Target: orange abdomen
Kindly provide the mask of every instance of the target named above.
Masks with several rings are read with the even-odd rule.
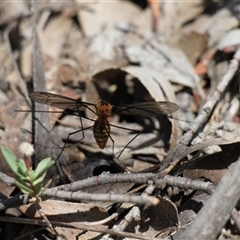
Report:
[[[96,141],[98,145],[101,149],[104,149],[107,143],[108,139],[110,135],[110,125],[108,121],[104,119],[104,120],[97,119],[94,124],[93,127],[93,134]]]

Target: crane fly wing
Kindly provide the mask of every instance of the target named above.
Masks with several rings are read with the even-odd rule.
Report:
[[[139,115],[147,117],[154,116],[158,116],[163,114],[165,115],[170,114],[176,111],[178,107],[175,103],[169,102],[146,102],[142,103],[130,104],[125,105],[121,105],[113,106],[112,115],[116,114],[121,113],[129,115]],[[56,107],[62,109],[68,109],[74,111],[82,111],[89,106],[93,106],[96,107],[96,105],[91,103],[84,102],[60,95],[46,92],[33,92],[29,94],[29,98],[34,101],[39,103],[48,105]]]
[[[46,92],[31,92],[30,94],[29,92],[29,97],[31,100],[39,103],[48,105],[56,107],[62,109],[68,109],[74,111],[81,111],[85,110],[86,107],[90,105],[95,106],[94,104],[84,102],[60,95]]]
[[[145,103],[140,103],[125,105],[121,105],[113,106],[112,115],[119,114],[117,113],[122,113],[128,115],[140,115],[146,117],[156,116],[163,115],[167,115],[177,111],[178,107],[177,104],[170,102],[143,102]]]

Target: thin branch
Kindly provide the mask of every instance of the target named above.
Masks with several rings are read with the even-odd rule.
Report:
[[[229,219],[231,213],[233,209],[236,205],[239,200],[240,196],[240,187],[239,189],[240,181],[239,175],[240,169],[240,156],[237,161],[230,166],[228,170],[219,183],[214,192],[202,209],[200,211],[197,216],[191,224],[179,239],[196,239],[196,235],[198,239],[215,239],[218,235],[223,227]]]
[[[128,173],[120,174],[102,173],[101,175],[94,177],[75,182],[74,183],[52,188],[45,189],[42,196],[57,197],[64,199],[75,200],[91,200],[102,201],[125,202],[132,202],[142,204],[156,204],[156,198],[151,197],[147,198],[143,198],[139,196],[129,196],[121,195],[105,194],[99,195],[101,194],[79,193],[75,193],[81,189],[94,186],[107,184],[112,183],[128,183],[147,184],[154,183],[156,187],[162,189],[169,185],[178,187],[182,189],[187,189],[202,190],[211,193],[215,187],[215,185],[209,182],[206,182],[179,177],[173,177],[168,175],[161,179],[157,179],[158,174],[148,173]],[[10,186],[14,185],[14,179],[0,172],[0,180]]]
[[[21,194],[23,195],[18,194],[18,195],[12,197],[8,199],[2,200],[1,199],[0,206],[0,211],[1,211],[5,210],[9,208],[16,207],[26,204],[27,204],[29,197],[27,194]]]
[[[163,189],[166,185],[178,187],[182,189],[187,189],[202,190],[211,193],[215,186],[213,183],[196,180],[192,180],[187,178],[179,177],[175,177],[167,175],[162,179],[158,179],[158,174],[150,173],[124,173],[114,174],[103,172],[101,175],[77,181],[70,184],[63,185],[49,189],[49,191],[69,191],[73,192],[78,191],[85,188],[101,185],[113,183],[129,183],[144,184],[148,184],[151,182],[156,185],[157,188]]]
[[[119,224],[114,225],[112,229],[119,231],[123,231],[128,226],[129,226],[132,221],[139,221],[141,218],[140,210],[138,206],[134,206],[124,218],[125,219],[121,220]],[[142,194],[142,196],[149,196],[154,191],[155,187],[153,185],[149,185]]]
[[[93,227],[87,226],[81,224],[67,223],[52,221],[51,220],[51,224],[54,226],[58,226],[61,227],[78,229],[88,231],[103,233],[108,233],[112,235],[126,237],[137,239],[149,240],[149,237],[137,234],[130,233],[117,231],[109,229],[106,229],[106,227],[102,227],[94,226]],[[47,226],[46,222],[43,220],[29,219],[13,217],[0,217],[0,221],[3,222],[10,222],[23,224],[38,225],[43,226]],[[156,238],[152,238],[150,239],[154,239]]]
[[[143,196],[123,195],[110,193],[102,194],[94,194],[82,192],[70,192],[54,190],[50,189],[47,189],[43,192],[42,196],[55,197],[68,200],[79,201],[83,201],[81,200],[88,201],[96,201],[117,202],[128,202],[138,204],[140,204],[155,205],[159,203],[159,200],[157,198],[148,196]]]
[[[15,182],[14,178],[10,177],[7,175],[1,172],[0,173],[0,181],[1,181],[8,185],[9,186],[14,186],[14,182]]]
[[[191,141],[194,135],[203,125],[206,122],[215,106],[221,98],[223,93],[235,74],[239,68],[240,52],[240,47],[239,47],[229,65],[227,71],[223,77],[222,78],[217,87],[213,93],[209,98],[209,100],[205,103],[194,122],[192,124],[189,129],[181,138],[178,145],[171,151],[165,159],[162,166],[159,170],[161,175],[163,176],[169,173],[169,171],[173,169],[171,168],[169,169],[164,171],[173,161],[175,166],[176,164],[182,159],[178,157],[180,151],[181,152],[182,152],[182,148],[183,146],[187,146]]]

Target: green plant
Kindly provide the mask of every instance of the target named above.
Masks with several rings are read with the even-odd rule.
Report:
[[[22,192],[27,194],[31,196],[32,197],[37,197],[40,195],[42,187],[42,183],[46,173],[48,169],[50,169],[52,165],[54,165],[55,162],[50,158],[46,158],[41,161],[40,161],[35,170],[32,170],[32,168],[28,169],[23,159],[19,159],[10,151],[6,148],[1,146],[0,148],[2,154],[4,158],[7,162],[15,176],[15,184]]]

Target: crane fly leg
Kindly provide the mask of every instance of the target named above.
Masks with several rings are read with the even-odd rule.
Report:
[[[138,131],[134,137],[128,142],[120,152],[117,157],[118,161],[120,157],[125,149],[142,133],[142,131]]]
[[[114,157],[114,149],[115,143],[108,129],[105,127],[105,129],[109,137],[112,142],[112,153]]]
[[[73,135],[77,133],[82,132],[83,134],[82,133],[82,138],[80,139],[75,143],[73,144],[76,144],[80,142],[85,138],[84,131],[88,129],[92,128],[92,126],[85,128],[69,133],[67,137],[65,142],[64,143],[63,148],[62,146],[61,151],[56,159],[57,160],[58,160],[66,147],[67,144],[70,139],[71,135]]]

